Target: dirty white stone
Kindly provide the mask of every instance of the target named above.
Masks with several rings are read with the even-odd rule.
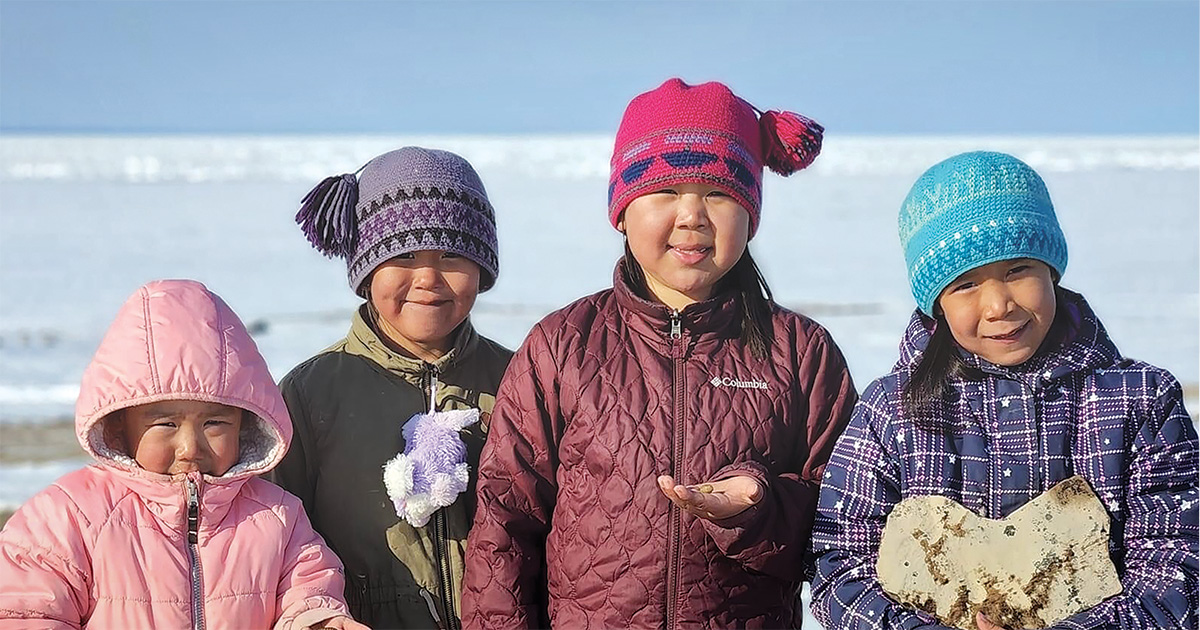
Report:
[[[943,624],[967,630],[976,630],[975,615],[979,610],[1004,628],[1046,628],[1123,590],[1108,552],[1109,516],[1083,476],[1075,476],[1063,481],[1001,520],[980,518],[953,500],[938,496],[911,497],[899,503],[889,515],[882,538],[876,573],[885,592],[893,599],[935,615]]]

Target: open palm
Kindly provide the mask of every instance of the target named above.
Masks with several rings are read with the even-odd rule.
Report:
[[[761,501],[763,490],[758,481],[748,476],[738,476],[716,481],[689,486],[680,485],[670,476],[664,475],[657,478],[660,489],[666,497],[682,509],[698,517],[714,521],[729,518],[740,513]]]

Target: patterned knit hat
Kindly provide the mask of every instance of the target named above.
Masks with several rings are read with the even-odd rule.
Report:
[[[349,285],[362,297],[367,297],[366,279],[378,265],[400,254],[424,250],[442,250],[457,253],[477,263],[481,267],[480,292],[492,287],[499,272],[495,216],[481,180],[468,162],[454,153],[417,147],[405,147],[376,157],[363,167],[358,178],[349,174],[326,178],[305,197],[296,218],[311,243],[326,256],[341,256],[347,260]]]
[[[1067,247],[1044,182],[1032,168],[1012,156],[994,152],[971,152],[952,157],[933,166],[918,179],[905,199],[899,214],[899,233],[914,298],[922,312],[932,316],[934,305],[941,291],[960,275],[972,269],[997,261],[1018,258],[1032,258],[1046,263],[1061,277],[1067,265]]]
[[[673,77],[656,89],[637,96],[628,105],[618,130],[611,165],[609,200],[610,222],[616,227],[624,210],[634,198],[665,186],[684,183],[703,183],[716,186],[730,195],[749,211],[751,237],[757,229],[760,214],[762,169],[764,165],[785,176],[809,166],[820,152],[823,128],[814,121],[790,112],[769,111],[761,113],[721,83],[711,82],[693,86]]]

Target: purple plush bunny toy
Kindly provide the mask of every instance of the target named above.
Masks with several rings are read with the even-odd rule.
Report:
[[[469,468],[466,462],[466,447],[458,432],[479,420],[479,409],[461,410],[415,414],[404,426],[402,431],[406,444],[405,451],[384,465],[384,482],[389,496],[393,500],[397,514],[416,527],[424,526],[437,509],[451,505],[460,493],[467,488]]]

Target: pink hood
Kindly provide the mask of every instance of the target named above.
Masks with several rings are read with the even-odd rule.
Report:
[[[0,626],[9,627],[136,628],[205,627],[300,628],[346,612],[342,565],[311,527],[300,500],[258,476],[276,466],[286,452],[292,432],[289,416],[265,363],[242,323],[220,298],[195,281],[167,280],[146,284],[123,305],[83,377],[76,415],[77,438],[98,463],[64,476],[23,505],[0,533]],[[107,444],[102,419],[121,408],[170,399],[209,401],[249,410],[255,421],[243,421],[239,461],[222,476],[156,474],[140,468],[123,447]],[[196,519],[188,520],[189,490],[195,484]]]
[[[270,471],[283,457],[292,437],[292,427],[283,399],[249,332],[225,302],[199,282],[184,280],[160,280],[144,285],[124,303],[84,373],[76,409],[76,434],[83,448],[105,465],[138,476],[167,479],[167,475],[157,475],[138,468],[129,455],[104,443],[102,421],[110,413],[127,407],[173,399],[202,400],[249,410],[258,420],[243,428],[241,459],[219,481],[227,483]]]

